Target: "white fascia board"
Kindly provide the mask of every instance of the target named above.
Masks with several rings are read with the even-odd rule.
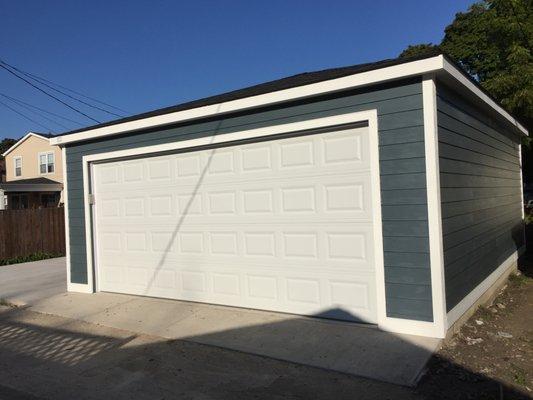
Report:
[[[48,138],[32,132],[28,132],[25,136],[18,141],[1,155],[4,157],[12,151],[21,144],[27,139],[32,136],[35,137],[45,140],[48,140]]]
[[[511,115],[500,106],[486,94],[481,90],[469,79],[460,71],[452,64],[447,60],[443,57],[443,64],[444,70],[454,77],[459,82],[492,108],[518,129],[522,133],[527,136],[529,135],[528,130],[523,126]]]
[[[442,70],[444,58],[439,56],[355,74],[348,76],[249,97],[211,105],[146,118],[88,130],[63,136],[54,137],[50,139],[51,145],[59,145],[134,131],[207,117],[284,102],[368,85]]]
[[[515,119],[460,72],[456,67],[445,59],[442,54],[434,57],[364,72],[348,76],[249,97],[211,105],[145,118],[87,130],[63,136],[54,137],[50,139],[50,145],[60,145],[135,131],[208,117],[226,114],[232,112],[249,109],[350,89],[393,80],[442,71],[446,71],[451,76],[479,98],[486,103],[524,134],[528,136],[528,131]]]

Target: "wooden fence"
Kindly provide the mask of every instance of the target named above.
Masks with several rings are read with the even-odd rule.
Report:
[[[65,254],[65,235],[64,212],[64,208],[43,208],[41,209],[11,210],[4,210],[0,211],[0,260],[5,259],[31,255],[38,252],[58,254]]]

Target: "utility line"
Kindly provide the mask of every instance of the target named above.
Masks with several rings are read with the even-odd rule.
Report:
[[[68,118],[45,109],[39,107],[21,100],[0,92],[0,96],[2,96],[14,102],[25,105],[31,107],[48,114],[62,119],[73,123],[83,127],[85,125],[75,120]]]
[[[53,131],[48,127],[38,122],[27,116],[15,109],[1,101],[0,100],[0,105],[2,105],[19,115],[28,120],[48,130],[48,131],[53,133]]]
[[[62,100],[42,89],[10,69],[6,67],[3,63],[0,63],[0,67],[7,71],[11,74],[20,79],[41,92],[57,101],[76,112],[88,118],[97,123],[101,122],[83,112],[72,106]]]
[[[125,117],[125,115],[115,113],[98,106],[89,103],[85,101],[68,94],[46,83],[44,79],[36,76],[36,75],[28,73],[0,59],[0,63],[18,72],[48,88],[65,96],[73,100],[83,104],[87,106],[117,117]]]
[[[68,91],[95,102],[106,106],[111,108],[122,112],[127,114],[131,114],[131,112],[125,110],[94,98],[69,88],[57,83],[28,72],[25,72],[25,74],[37,80],[41,80],[48,83],[56,86]]]
[[[62,123],[47,116],[42,113],[42,112],[34,110],[28,106],[24,104],[19,103],[14,100],[10,99],[10,101],[34,114],[38,115],[39,117],[43,118],[52,123],[60,126],[65,129],[69,130],[70,128]]]

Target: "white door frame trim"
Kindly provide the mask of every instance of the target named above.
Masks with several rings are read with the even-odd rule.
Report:
[[[82,160],[83,168],[84,196],[88,283],[84,291],[95,292],[95,262],[93,248],[93,238],[92,207],[90,203],[91,194],[91,166],[96,162],[106,162],[128,157],[142,156],[177,150],[234,142],[255,138],[265,138],[272,136],[334,126],[367,121],[369,130],[371,179],[372,184],[374,245],[376,268],[377,316],[378,325],[381,329],[393,332],[404,333],[426,336],[439,336],[435,323],[387,317],[386,312],[383,243],[381,209],[378,122],[377,110],[371,110],[272,126],[224,134],[157,145],[83,156]]]

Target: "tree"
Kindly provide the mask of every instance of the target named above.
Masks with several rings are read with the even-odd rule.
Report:
[[[424,44],[410,46],[400,54],[400,57],[423,55],[439,50],[453,58],[497,100],[528,127],[532,127],[533,117],[533,57],[531,51],[533,40],[533,18],[530,14],[533,9],[533,0],[484,0],[473,4],[465,13],[457,13],[454,20],[445,30],[445,35],[440,45]]]
[[[431,51],[441,51],[455,60],[499,102],[531,131],[533,124],[533,57],[532,53],[533,33],[533,0],[483,0],[470,6],[466,12],[456,14],[454,21],[445,28],[445,36],[439,45],[425,44],[410,46],[401,53],[400,57],[426,55]],[[524,179],[528,181],[533,180],[533,139],[523,138],[524,148],[523,156]]]
[[[17,142],[17,140],[9,138],[5,138],[0,142],[0,159],[4,159],[3,158],[1,155],[2,154]]]
[[[438,46],[431,43],[426,44],[409,45],[404,51],[403,49],[402,53],[398,56],[401,58],[410,58],[420,56],[430,56],[439,54],[442,52]]]

